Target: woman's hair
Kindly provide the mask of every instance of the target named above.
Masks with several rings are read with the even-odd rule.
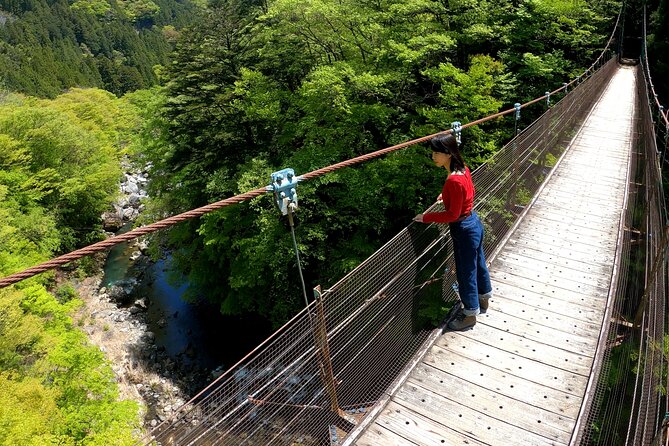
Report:
[[[457,140],[451,133],[436,136],[430,140],[431,145],[433,152],[439,152],[451,155],[451,162],[450,169],[457,172],[465,170],[465,163],[459,150]]]

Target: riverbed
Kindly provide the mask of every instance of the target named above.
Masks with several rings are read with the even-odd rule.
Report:
[[[135,260],[129,260],[137,255],[137,247],[131,244],[124,243],[113,248],[110,252],[105,263],[102,286],[109,288],[111,285],[129,283],[133,286],[131,302],[141,302],[145,312],[146,329],[153,334],[154,344],[169,357],[178,362],[199,367],[210,371],[215,369],[224,370],[230,367],[264,340],[270,333],[270,325],[260,317],[251,315],[241,316],[225,316],[221,314],[218,307],[200,299],[195,302],[187,302],[182,298],[189,286],[188,279],[173,272],[171,258],[168,252],[160,260],[152,261],[143,255]],[[119,233],[128,231],[130,226],[125,226]]]

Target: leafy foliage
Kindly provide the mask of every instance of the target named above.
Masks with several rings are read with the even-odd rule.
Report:
[[[649,37],[649,59],[651,66],[651,71],[657,92],[665,108],[669,101],[669,88],[665,82],[659,80],[669,78],[669,1],[665,0],[660,0],[657,9],[654,10],[649,8],[650,20],[648,32],[652,34]]]
[[[28,0],[22,1],[0,0],[0,13],[4,24],[0,25],[0,80],[10,90],[43,97],[55,97],[71,87],[100,87],[119,95],[123,93],[152,85],[157,81],[153,66],[167,63],[171,45],[161,31],[164,25],[182,26],[192,20],[197,9],[190,1],[164,0],[77,0],[71,3],[67,0]]]
[[[182,32],[173,63],[163,73],[167,84],[153,104],[158,112],[145,130],[148,157],[153,163],[152,208],[156,217],[194,207],[267,183],[271,171],[289,166],[302,173],[385,146],[450,127],[452,120],[471,121],[555,87],[587,65],[608,34],[609,19],[617,12],[617,3],[532,0],[521,2],[402,0],[361,1],[277,0],[269,3],[245,0],[222,0],[213,2],[201,24]],[[434,174],[421,149],[413,149],[300,185],[301,208],[296,233],[308,283],[328,285],[349,271],[431,202],[443,179]],[[193,299],[203,293],[226,313],[258,312],[280,324],[302,304],[288,230],[267,198],[258,198],[250,203],[218,212],[175,228],[165,241],[174,249],[176,262],[189,276]],[[465,154],[472,166],[488,157],[509,134],[509,126],[489,126],[466,132]]]
[[[118,396],[111,368],[98,349],[87,344],[83,332],[73,329],[69,314],[79,303],[77,298],[61,304],[40,285],[32,285],[19,290],[0,290],[0,395],[0,445],[39,445],[52,444],[81,445],[133,445],[132,430],[138,428],[138,408],[135,402],[117,402]]]
[[[0,276],[5,276],[45,260],[62,250],[69,250],[98,238],[101,234],[100,213],[107,208],[116,191],[120,171],[118,158],[127,145],[138,118],[135,104],[104,91],[75,89],[50,101],[11,94],[5,96],[0,104]],[[111,368],[99,350],[87,344],[85,334],[73,327],[70,314],[81,303],[75,289],[69,284],[62,285],[52,294],[45,289],[48,279],[42,277],[23,282],[20,287],[0,290],[0,445],[133,445],[132,431],[139,427],[137,403],[120,402]]]
[[[130,126],[130,118],[113,95],[97,90],[74,90],[53,100],[43,100],[18,96],[8,96],[0,106],[0,162],[3,167],[0,177],[0,184],[5,186],[10,197],[6,205],[14,209],[11,227],[20,226],[22,244],[26,241],[44,245],[38,252],[52,252],[60,249],[71,250],[81,243],[98,239],[100,234],[100,215],[109,207],[120,174],[119,157],[124,135],[122,128]],[[58,227],[58,245],[52,235],[54,226]],[[46,208],[51,211],[49,215],[44,215]],[[45,225],[38,224],[43,216]]]

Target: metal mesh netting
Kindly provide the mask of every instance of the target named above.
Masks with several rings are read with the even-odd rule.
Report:
[[[664,382],[663,375],[666,371],[664,360],[665,307],[666,299],[669,294],[668,286],[669,258],[667,254],[667,212],[662,180],[662,165],[663,155],[658,149],[651,101],[648,86],[649,75],[646,71],[647,65],[642,64],[639,69],[639,77],[644,76],[645,82],[639,82],[639,96],[641,100],[639,126],[639,147],[643,154],[643,189],[641,197],[644,201],[640,210],[643,216],[641,230],[645,253],[645,286],[635,321],[640,329],[638,342],[639,346],[639,363],[637,375],[638,379],[635,388],[635,405],[638,409],[636,422],[630,424],[628,435],[628,444],[639,445],[649,445],[655,437],[661,422],[659,417]]]
[[[338,445],[387,390],[430,334],[432,329],[419,325],[417,315],[419,303],[430,295],[443,298],[445,307],[455,304],[456,294],[452,286],[456,282],[447,225],[412,223],[374,254],[317,299],[243,360],[224,374],[167,420],[154,429],[147,442],[163,445]],[[615,66],[615,60],[610,60],[577,86],[471,175],[477,188],[477,210],[486,227],[485,250],[489,253],[494,251],[529,203],[576,133],[582,121],[606,85]],[[440,203],[430,209],[439,211]]]
[[[620,265],[613,303],[613,316],[610,323],[606,349],[598,382],[596,394],[580,444],[627,445],[666,445],[666,425],[661,424],[663,411],[669,414],[669,407],[664,392],[668,383],[664,349],[665,318],[666,302],[669,295],[669,256],[667,250],[667,213],[666,180],[669,169],[667,165],[667,121],[657,101],[644,52],[638,69],[636,126],[634,137],[627,207],[625,213]]]

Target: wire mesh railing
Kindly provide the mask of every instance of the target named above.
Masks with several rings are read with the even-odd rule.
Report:
[[[643,264],[644,268],[642,292],[634,318],[634,325],[637,331],[632,339],[638,346],[638,356],[634,397],[633,421],[628,424],[627,445],[646,445],[651,444],[661,426],[660,405],[663,399],[663,390],[666,377],[664,346],[666,300],[669,293],[667,275],[669,271],[669,256],[667,252],[667,239],[668,233],[666,201],[664,195],[660,153],[657,145],[656,128],[652,115],[652,106],[648,73],[643,73],[648,67],[643,62],[639,68],[639,76],[644,78],[647,82],[639,82],[639,99],[638,142],[640,163],[639,176],[641,181],[640,204],[635,210],[641,219],[639,241],[645,254]]]
[[[305,309],[253,352],[180,409],[173,417],[156,427],[147,441],[162,445],[202,444],[207,445],[338,445],[379,400],[432,332],[432,328],[421,323],[419,312],[421,303],[432,298],[442,299],[446,310],[456,302],[455,277],[448,226],[439,224],[425,225],[412,223],[369,258],[332,287],[324,291]],[[616,68],[614,58],[597,70],[590,71],[557,103],[472,174],[477,190],[477,211],[486,226],[485,250],[490,253],[495,251],[555,166]],[[436,204],[430,209],[438,211],[442,205]]]
[[[646,55],[645,12],[644,13],[644,36],[637,76],[637,108],[634,147],[631,160],[631,176],[628,186],[628,201],[625,213],[621,260],[623,265],[617,279],[613,316],[610,322],[608,341],[594,403],[589,414],[581,445],[601,444],[606,445],[666,445],[668,440],[663,415],[669,412],[666,393],[668,387],[665,346],[664,341],[666,326],[666,303],[669,296],[669,255],[667,251],[668,230],[666,193],[667,181],[667,138],[669,126],[666,114],[655,93]]]

